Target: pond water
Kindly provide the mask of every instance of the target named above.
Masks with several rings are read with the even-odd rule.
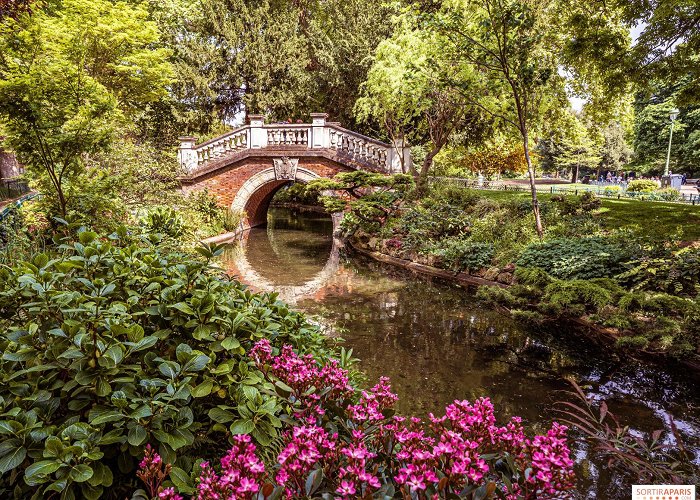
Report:
[[[321,214],[297,214],[287,209],[272,208],[265,228],[255,228],[226,250],[222,262],[229,272],[256,290],[279,291],[282,299],[313,316],[333,334],[342,336],[360,359],[360,367],[366,374],[371,385],[382,375],[388,375],[399,398],[399,411],[425,417],[430,411],[440,415],[445,405],[455,400],[490,396],[498,416],[520,415],[533,431],[542,430],[556,418],[552,403],[567,397],[561,391],[570,389],[569,379],[577,381],[592,398],[604,399],[622,422],[641,434],[669,428],[672,418],[689,448],[698,456],[700,448],[700,396],[697,386],[698,379],[671,369],[629,361],[620,362],[569,326],[547,328],[526,326],[475,301],[472,290],[430,280],[363,258],[341,256],[332,237],[332,221]],[[577,498],[630,498],[629,483],[621,474],[608,470],[606,462],[596,458],[583,438],[573,445],[579,481]],[[667,431],[664,438],[670,443],[675,438]]]

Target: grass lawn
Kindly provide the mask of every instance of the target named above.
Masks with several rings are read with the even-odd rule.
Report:
[[[700,241],[700,205],[696,205],[630,200],[602,199],[602,207],[598,215],[607,229],[626,228],[651,239],[667,239],[678,235],[684,241]],[[529,199],[529,193],[525,192],[491,191],[484,190],[479,192],[490,198],[501,200],[516,198]],[[545,201],[552,195],[540,192],[539,197]]]

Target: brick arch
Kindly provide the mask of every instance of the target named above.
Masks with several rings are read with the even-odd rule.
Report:
[[[230,208],[235,211],[245,211],[247,220],[246,227],[252,227],[265,224],[267,219],[267,212],[272,199],[279,189],[290,182],[290,180],[278,180],[275,174],[275,169],[271,167],[258,172],[245,181],[238,190]],[[306,183],[321,176],[306,168],[298,167],[294,181]]]

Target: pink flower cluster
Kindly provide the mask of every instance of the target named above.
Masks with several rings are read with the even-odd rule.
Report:
[[[359,422],[378,422],[385,419],[384,411],[392,408],[398,399],[397,395],[391,392],[388,377],[381,377],[379,383],[368,391],[362,391],[359,403],[356,405],[351,405],[347,407],[348,414],[352,420]]]
[[[349,383],[347,371],[341,368],[337,360],[333,359],[321,367],[310,354],[299,356],[290,345],[283,346],[279,356],[272,356],[272,350],[269,340],[263,339],[254,345],[249,354],[264,373],[272,376],[282,381],[292,389],[294,400],[301,403],[301,407],[295,416],[309,425],[318,423],[318,419],[325,414],[324,401],[342,399],[352,396],[353,390]],[[320,390],[312,391],[313,388],[319,389],[324,388],[323,396],[319,395]]]
[[[202,471],[198,488],[198,497],[210,499],[246,498],[259,491],[265,471],[264,463],[255,455],[256,448],[249,435],[237,435],[233,437],[234,443],[231,449],[221,460],[221,474],[217,475],[208,462],[201,463]]]
[[[571,469],[574,463],[569,457],[569,451],[566,441],[566,435],[567,427],[554,422],[552,428],[548,431],[546,436],[537,436],[530,442],[531,466],[533,471],[527,482],[535,489],[543,491],[545,494],[552,495],[568,486],[574,478]]]
[[[492,403],[485,397],[472,402],[456,401],[446,407],[444,416],[438,417],[431,414],[426,422],[414,417],[390,416],[397,399],[385,377],[368,391],[362,391],[355,405],[347,402],[354,395],[346,372],[334,361],[322,367],[309,355],[299,356],[288,346],[283,347],[279,356],[273,356],[270,343],[264,339],[256,344],[250,354],[268,379],[281,382],[293,389],[288,401],[301,409],[296,412],[297,424],[284,434],[284,446],[277,459],[278,469],[267,473],[248,436],[236,436],[231,450],[221,461],[221,474],[217,475],[208,464],[204,464],[198,491],[198,500],[266,497],[273,491],[275,483],[285,490],[285,498],[305,498],[309,484],[318,486],[318,491],[344,499],[363,498],[378,491],[384,482],[390,482],[407,497],[421,498],[457,495],[466,487],[496,483],[503,495],[510,499],[532,499],[555,496],[573,487],[573,465],[566,442],[566,427],[554,423],[546,435],[526,438],[520,417],[514,417],[504,426],[497,426]],[[496,460],[506,455],[514,468],[510,481],[502,481],[503,468],[496,471]]]
[[[340,498],[347,499],[360,497],[364,497],[367,491],[372,491],[377,490],[380,486],[380,481],[368,468],[372,461],[377,455],[369,450],[366,444],[363,440],[365,436],[363,432],[356,430],[352,432],[352,439],[350,443],[340,449],[340,453],[345,459],[345,464],[338,469],[338,479],[339,485],[335,491]]]
[[[288,443],[278,456],[278,461],[280,468],[276,476],[276,480],[280,485],[284,485],[288,496],[292,496],[297,492],[303,495],[306,477],[316,464],[333,456],[336,448],[337,435],[331,436],[321,427],[312,426],[293,427],[291,434],[287,436]]]

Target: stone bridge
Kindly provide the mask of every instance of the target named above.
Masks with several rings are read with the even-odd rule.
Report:
[[[249,115],[249,124],[235,129],[221,136],[198,145],[194,137],[181,137],[178,158],[184,174],[180,179],[185,193],[205,189],[217,197],[219,205],[246,212],[245,228],[265,224],[270,201],[279,189],[290,182],[307,182],[320,177],[331,177],[341,172],[365,170],[388,174],[406,172],[411,162],[410,149],[400,140],[391,145],[343,128],[337,122],[327,122],[327,114],[313,113],[311,123],[285,123],[265,124],[262,115]]]

